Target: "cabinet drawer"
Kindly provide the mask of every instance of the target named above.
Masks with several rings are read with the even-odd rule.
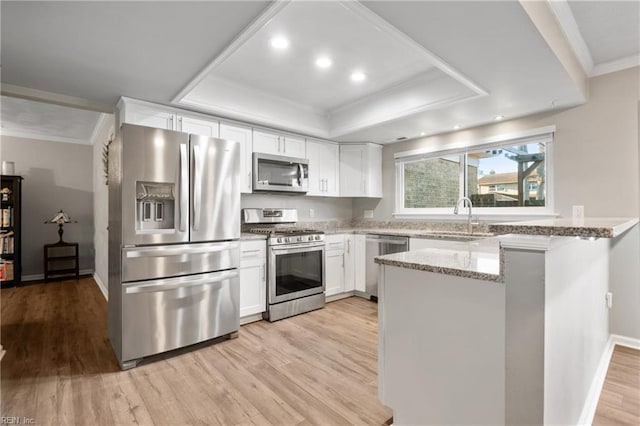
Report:
[[[327,251],[332,250],[344,250],[344,237],[343,233],[338,235],[329,235],[325,236],[325,246]]]
[[[241,266],[245,261],[257,258],[262,259],[266,258],[266,240],[258,240],[256,241],[241,241],[240,246],[240,254]]]

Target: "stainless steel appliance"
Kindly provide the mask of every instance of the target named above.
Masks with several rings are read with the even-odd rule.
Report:
[[[390,254],[401,252],[408,251],[409,247],[409,239],[406,237],[391,236],[383,235],[368,234],[366,238],[366,253],[365,251],[366,261],[365,290],[366,295],[373,301],[377,301],[378,297],[378,264],[374,262],[375,257]]]
[[[324,260],[325,250],[324,234],[319,231],[288,226],[278,226],[273,224],[292,223],[297,221],[297,211],[293,209],[243,209],[244,221],[248,224],[262,224],[249,230],[255,233],[264,233],[268,235],[267,243],[268,251],[267,310],[263,316],[266,320],[273,321],[324,307],[325,303],[325,264]],[[269,223],[273,226],[264,226]]]
[[[233,333],[239,329],[239,280],[240,190],[239,183],[240,145],[235,142],[128,124],[124,124],[109,151],[109,338],[122,369],[134,367],[141,358]]]
[[[260,153],[253,153],[253,190],[255,191],[304,193],[308,191],[308,160],[306,159],[282,156]]]

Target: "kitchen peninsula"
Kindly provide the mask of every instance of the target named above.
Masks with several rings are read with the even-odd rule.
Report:
[[[445,248],[421,250],[378,257],[375,261],[381,265],[379,291],[379,399],[394,411],[394,424],[582,424],[591,420],[612,347],[607,304],[610,300],[611,272],[629,259],[637,259],[638,219],[586,219],[579,224],[566,219],[489,225],[490,231],[507,234],[474,242],[458,243]],[[623,260],[610,256],[614,244],[625,238],[632,239],[632,252]]]

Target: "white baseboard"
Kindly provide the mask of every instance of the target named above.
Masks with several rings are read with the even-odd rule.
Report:
[[[354,295],[354,291],[349,291],[351,292],[341,293],[329,296],[326,296],[325,300],[326,302],[327,303],[342,299],[353,296]]]
[[[632,338],[624,336],[618,335],[613,335],[611,336],[614,345],[618,345],[628,347],[634,349],[640,350],[640,339]]]
[[[108,291],[107,287],[101,280],[98,275],[94,272],[93,277],[96,283],[106,300],[108,301]]]
[[[40,274],[23,275],[21,279],[22,282],[35,281],[42,280],[44,279],[44,275],[44,273]],[[79,270],[79,275],[91,275],[95,272],[94,271],[93,269],[83,269]]]
[[[240,325],[245,325],[254,322],[263,320],[262,313],[257,313],[259,314],[254,314],[245,316],[240,318]]]
[[[578,423],[578,425],[592,425],[602,389],[604,384],[608,368],[613,353],[614,345],[615,347],[613,335],[611,335],[608,340],[599,362],[586,398]]]

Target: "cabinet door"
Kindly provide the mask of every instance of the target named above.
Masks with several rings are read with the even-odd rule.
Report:
[[[176,117],[174,113],[151,107],[133,104],[127,104],[125,107],[125,117],[124,122],[144,126],[169,130],[176,130]]]
[[[220,123],[220,138],[239,142],[241,147],[241,163],[240,167],[241,173],[241,192],[246,193],[252,193],[252,158],[253,136],[251,128],[238,126],[225,123]]]
[[[362,234],[357,234],[353,236],[355,241],[354,258],[354,272],[355,290],[357,291],[366,292],[366,235]]]
[[[355,288],[355,235],[345,235],[344,258],[345,263],[344,270],[345,274],[344,283],[344,292],[353,291]]]
[[[321,142],[311,141],[307,141],[307,157],[309,161],[309,186],[307,194],[313,196],[324,195],[323,190],[323,179],[322,170],[324,166],[323,163],[322,149],[323,145]]]
[[[340,196],[339,184],[340,184],[339,180],[340,158],[339,145],[330,143],[328,143],[323,145],[322,156],[322,176],[324,187],[324,195],[329,196]]]
[[[239,271],[240,273],[240,317],[257,314],[264,312],[266,303],[266,259],[256,259],[249,262],[244,262]]]
[[[306,140],[303,138],[299,138],[287,136],[285,137],[281,137],[283,140],[281,146],[281,154],[287,156],[301,158],[307,158],[306,149]]]
[[[325,259],[326,283],[326,297],[344,292],[344,250],[332,250],[326,252]]]
[[[367,155],[365,179],[366,196],[371,197],[382,197],[382,149],[381,145],[369,144],[367,146]]]
[[[340,145],[340,195],[350,197],[358,197],[366,195],[365,190],[364,172],[366,165],[365,151],[362,145]]]
[[[219,125],[218,121],[208,120],[186,116],[178,116],[178,126],[177,130],[180,132],[218,138],[219,136]]]
[[[277,155],[281,155],[282,143],[282,137],[278,134],[255,130],[253,130],[253,151],[258,152]]]

